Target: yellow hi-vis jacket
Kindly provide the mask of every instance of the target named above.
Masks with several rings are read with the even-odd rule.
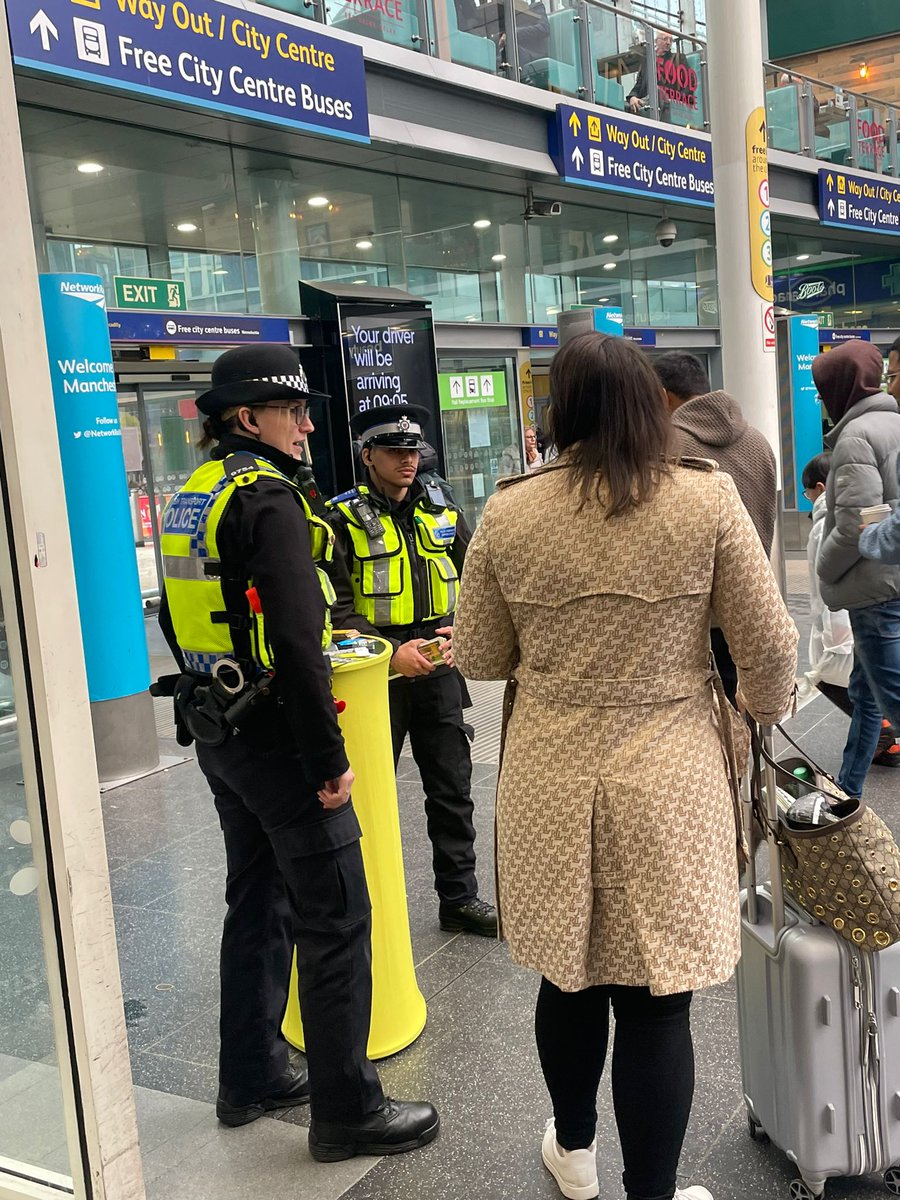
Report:
[[[456,610],[460,576],[450,553],[456,539],[458,512],[449,506],[440,507],[421,497],[401,524],[391,513],[369,505],[382,528],[378,536],[366,530],[358,512],[359,503],[369,504],[370,489],[361,486],[330,501],[328,506],[340,516],[349,536],[352,553],[351,574],[355,611],[379,629],[423,623],[449,616]]]
[[[250,454],[240,453],[202,464],[167,505],[162,524],[161,547],[166,593],[174,630],[187,670],[208,674],[220,658],[248,658],[236,648],[236,632],[251,661],[264,671],[273,669],[272,654],[266,637],[263,613],[256,612],[245,594],[237,612],[233,593],[231,609],[226,602],[217,539],[219,527],[235,489],[251,485],[261,477],[279,480],[294,491],[308,523],[312,554],[327,607],[322,639],[324,648],[331,640],[330,610],[335,598],[334,588],[319,563],[328,564],[333,557],[334,533],[327,522],[316,516],[298,488],[274,466]],[[237,590],[246,593],[254,585],[249,577]]]

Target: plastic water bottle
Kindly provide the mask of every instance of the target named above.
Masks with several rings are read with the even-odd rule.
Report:
[[[832,811],[830,799],[820,791],[809,793],[794,801],[785,814],[786,821],[789,826],[795,828],[804,828],[825,826],[838,821],[839,817]]]

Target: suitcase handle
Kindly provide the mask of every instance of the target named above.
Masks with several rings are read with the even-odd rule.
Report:
[[[777,938],[785,927],[785,911],[780,846],[777,840],[778,816],[773,725],[758,726],[750,722],[752,757],[751,768],[743,783],[744,793],[745,816],[750,823],[753,818],[754,798],[758,801],[765,818],[763,825],[769,854],[770,886],[772,905],[773,934]],[[746,871],[748,905],[747,916],[749,923],[757,924],[759,920],[758,887],[755,855],[751,855]]]

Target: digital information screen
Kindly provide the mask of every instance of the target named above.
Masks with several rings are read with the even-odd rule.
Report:
[[[432,315],[428,310],[396,311],[377,311],[371,306],[361,305],[352,309],[341,305],[340,325],[349,417],[384,406],[406,403],[420,404],[428,409],[433,421],[437,413],[437,376]]]

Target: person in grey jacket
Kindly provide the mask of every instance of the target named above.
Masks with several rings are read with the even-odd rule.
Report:
[[[886,502],[896,509],[900,493],[897,471],[900,448],[900,410],[895,399],[881,391],[883,361],[877,347],[856,339],[814,359],[813,378],[835,428],[824,439],[833,452],[826,490],[828,512],[817,565],[822,597],[832,611],[848,609],[854,637],[855,660],[848,691],[854,710],[838,782],[850,795],[859,796],[881,732],[882,713],[896,727],[900,721],[900,566],[865,558],[860,549],[860,508]]]

